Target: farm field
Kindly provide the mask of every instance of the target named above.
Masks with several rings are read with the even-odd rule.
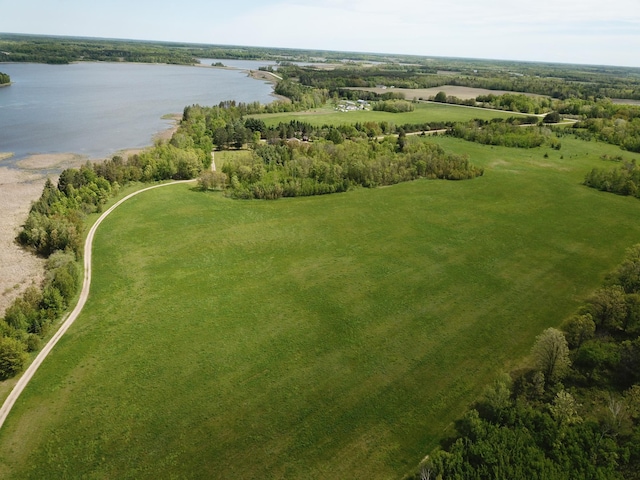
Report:
[[[330,107],[321,108],[300,112],[249,115],[249,117],[262,119],[267,126],[275,126],[282,122],[287,123],[293,120],[303,121],[315,126],[352,124],[360,122],[386,122],[397,125],[410,124],[420,124],[432,122],[465,121],[476,119],[489,120],[495,118],[508,118],[519,114],[511,112],[443,104],[425,103],[417,103],[413,112],[399,113],[393,113],[377,111],[362,111],[340,112]]]
[[[640,159],[609,145],[562,138],[561,152],[546,148],[520,150],[478,145],[447,137],[433,138],[448,151],[469,154],[473,163],[485,167],[484,177],[460,182],[424,180],[378,189],[360,189],[343,194],[273,201],[238,201],[178,185],[146,192],[121,205],[102,225],[95,241],[92,292],[85,310],[38,372],[0,431],[0,478],[400,478],[414,468],[497,373],[514,367],[525,358],[536,336],[546,327],[559,325],[622,259],[626,248],[640,241],[639,200],[587,189],[579,183],[593,166],[614,166],[599,159],[602,153]]]
[[[542,97],[542,95],[520,92],[516,92],[501,90],[491,90],[487,89],[452,85],[444,85],[439,87],[417,89],[399,88],[387,88],[375,87],[371,88],[349,87],[346,89],[368,91],[380,94],[389,93],[404,93],[406,100],[421,99],[426,99],[432,96],[436,96],[441,91],[445,92],[448,96],[454,96],[461,99],[474,99],[480,95],[487,95],[520,94],[532,97]]]

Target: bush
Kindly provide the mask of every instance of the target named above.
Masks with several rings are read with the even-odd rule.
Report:
[[[543,122],[546,123],[556,123],[560,122],[561,118],[559,112],[555,111],[551,112],[544,117]]]
[[[201,190],[224,190],[226,186],[227,182],[227,176],[224,172],[206,170],[202,173],[198,179],[198,185]]]
[[[0,338],[0,379],[5,379],[13,376],[22,370],[28,359],[28,355],[26,352],[25,345],[18,340],[8,337]]]
[[[36,334],[32,334],[27,335],[26,347],[28,352],[31,352],[39,350],[41,346],[41,341],[40,337]]]

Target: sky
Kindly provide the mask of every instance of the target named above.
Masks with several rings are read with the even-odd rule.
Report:
[[[186,42],[226,45],[237,45],[419,55],[427,56],[478,58],[640,67],[640,0],[437,0],[225,0],[0,0],[0,32]]]

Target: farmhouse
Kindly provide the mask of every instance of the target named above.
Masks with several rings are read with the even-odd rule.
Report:
[[[363,110],[369,110],[370,104],[366,101],[361,99],[356,102],[347,100],[337,105],[336,108],[337,111],[345,112]]]

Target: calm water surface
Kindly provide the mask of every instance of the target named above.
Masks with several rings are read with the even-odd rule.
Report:
[[[161,119],[163,115],[182,112],[185,106],[194,104],[215,105],[224,100],[232,99],[244,102],[259,101],[264,104],[273,101],[271,85],[250,78],[242,71],[200,67],[115,63],[80,63],[68,65],[16,64],[0,64],[0,71],[10,75],[13,85],[0,88],[0,152],[13,152],[15,157],[2,163],[6,165],[31,154],[42,153],[78,153],[94,158],[107,158],[119,149],[143,147],[150,144],[154,135],[171,125],[170,121]],[[243,68],[242,63],[233,62],[235,67]],[[256,68],[251,62],[246,68]]]

